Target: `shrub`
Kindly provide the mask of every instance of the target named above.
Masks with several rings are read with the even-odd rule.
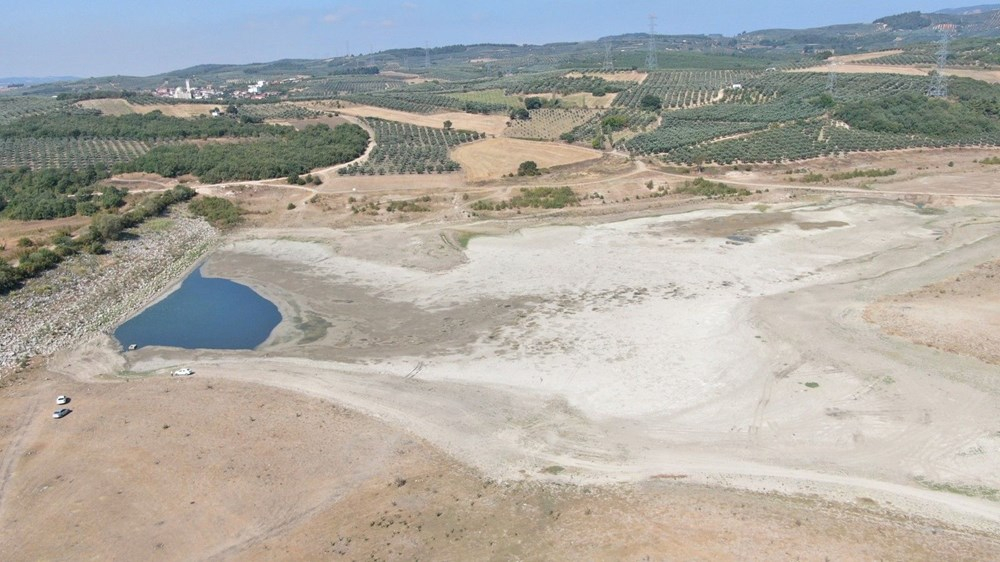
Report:
[[[221,197],[209,197],[200,198],[193,201],[190,205],[190,210],[195,214],[204,218],[214,226],[221,228],[234,226],[242,221],[241,212],[239,208],[229,200]]]

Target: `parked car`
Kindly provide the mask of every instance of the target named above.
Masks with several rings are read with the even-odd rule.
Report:
[[[70,413],[70,409],[63,408],[58,410],[54,411],[52,416],[53,418],[58,419],[63,417]]]
[[[61,395],[56,398],[57,405],[63,405],[67,404],[70,400],[68,396],[62,395]]]
[[[192,369],[188,368],[182,368],[177,370],[176,370],[171,374],[174,376],[188,376],[193,374],[194,372]]]

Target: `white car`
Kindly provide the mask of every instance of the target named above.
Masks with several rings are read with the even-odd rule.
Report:
[[[70,401],[69,397],[68,397],[64,395],[61,395],[57,397],[56,401],[57,405],[64,405],[66,404]]]
[[[173,371],[172,376],[190,376],[195,372],[189,368],[182,368],[177,370]]]
[[[58,419],[63,417],[70,413],[70,409],[63,408],[58,410],[54,411],[52,416],[54,419]]]

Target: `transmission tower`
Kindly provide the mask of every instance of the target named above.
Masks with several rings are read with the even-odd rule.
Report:
[[[427,68],[431,67],[430,66],[430,50],[427,42],[425,42],[425,49],[424,47],[425,55],[425,59],[424,66]]]
[[[605,45],[605,55],[604,62],[602,67],[602,71],[607,72],[614,72],[614,67],[612,51],[612,46],[610,42]]]
[[[658,63],[656,51],[655,32],[655,28],[656,16],[653,14],[649,14],[649,22],[650,29],[648,50],[646,60],[646,65],[649,70],[654,70],[658,67]]]
[[[832,60],[828,62],[828,68],[829,68],[827,84],[826,88],[828,93],[832,96],[835,91],[837,78],[835,70],[833,61]]]
[[[940,47],[937,53],[937,67],[928,91],[929,97],[947,97],[948,93],[947,77],[944,72],[949,54],[949,48],[950,34],[948,30],[942,30],[942,35],[940,43]]]

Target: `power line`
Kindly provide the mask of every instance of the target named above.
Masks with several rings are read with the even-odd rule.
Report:
[[[650,29],[648,50],[646,60],[646,66],[648,70],[655,70],[658,66],[656,50],[655,35],[656,16],[653,14],[649,14],[649,22]]]
[[[940,42],[940,47],[937,53],[937,67],[927,94],[931,97],[947,97],[948,93],[947,77],[944,72],[948,60],[949,52],[950,31],[946,29],[941,29],[942,34]]]
[[[614,72],[614,67],[612,51],[612,46],[610,42],[605,44],[605,57],[604,62],[602,67],[602,71],[609,72]]]

